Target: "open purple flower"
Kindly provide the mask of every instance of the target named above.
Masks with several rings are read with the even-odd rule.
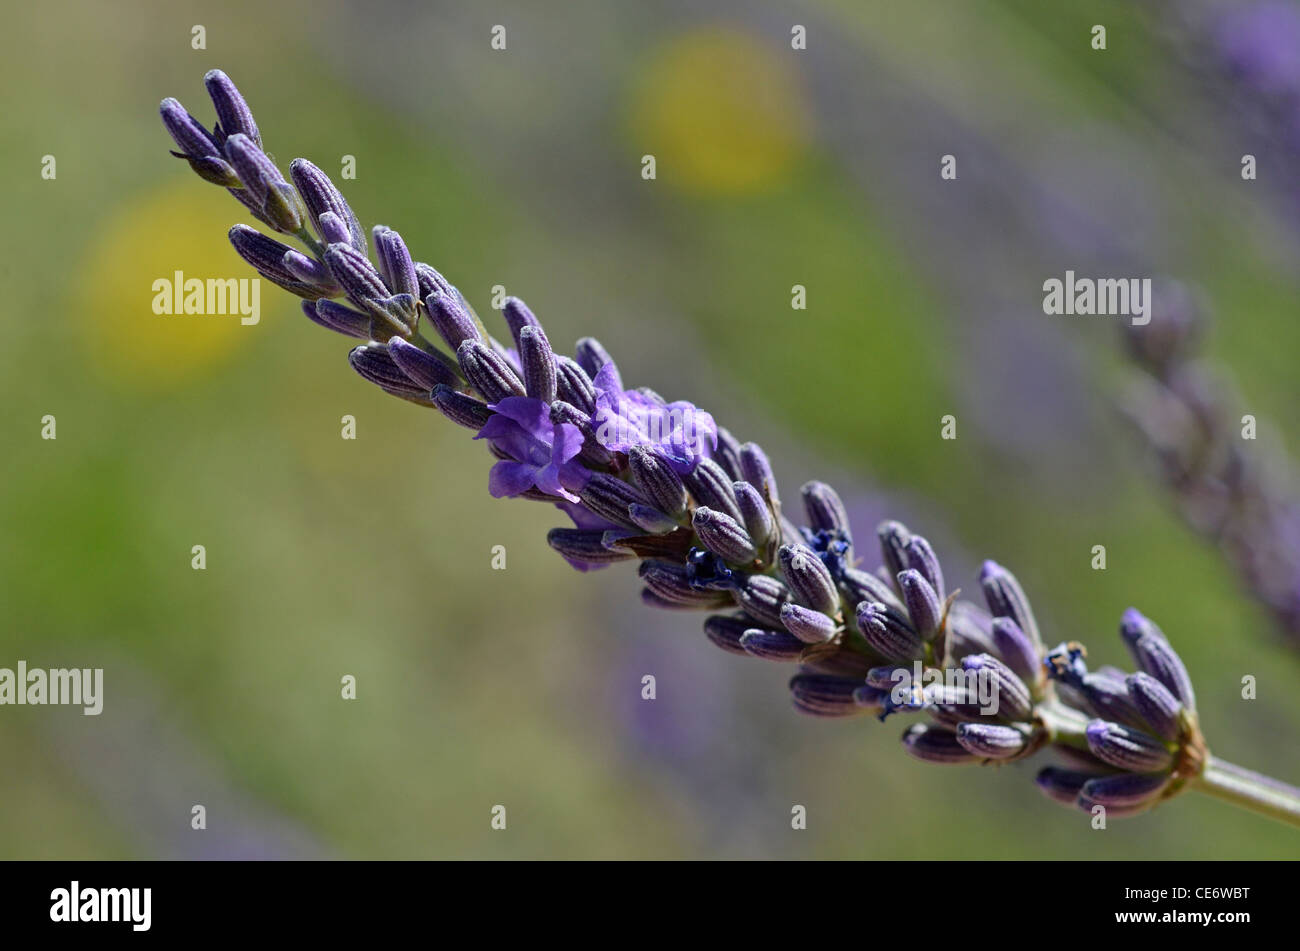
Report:
[[[524,397],[508,397],[489,406],[495,413],[476,435],[475,439],[486,439],[511,458],[496,462],[489,474],[489,492],[495,498],[517,496],[532,488],[576,503],[580,501],[574,492],[583,489],[591,474],[575,459],[582,447],[583,437],[578,428],[568,423],[557,424],[552,422],[547,404],[540,400]]]
[[[592,421],[599,443],[612,451],[624,452],[638,446],[650,449],[662,457],[679,474],[691,473],[701,459],[708,458],[717,444],[717,427],[711,415],[686,401],[667,403],[646,391],[624,390],[616,367],[611,360],[602,366],[593,380],[596,396]]]

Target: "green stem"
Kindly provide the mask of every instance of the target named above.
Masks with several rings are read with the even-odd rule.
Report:
[[[1201,774],[1190,781],[1191,787],[1222,800],[1300,828],[1300,789],[1282,782],[1211,756]]]
[[[1072,708],[1066,706],[1055,699],[1049,699],[1040,703],[1037,708],[1038,717],[1047,729],[1051,743],[1067,746],[1086,751],[1088,747],[1085,733],[1088,717]]]

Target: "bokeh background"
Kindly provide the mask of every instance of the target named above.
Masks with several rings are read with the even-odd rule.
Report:
[[[1191,795],[1101,833],[1038,794],[1031,765],[951,771],[911,761],[896,744],[901,722],[811,720],[789,708],[786,667],[724,655],[704,640],[698,618],[643,608],[631,570],[577,575],[545,546],[550,508],[487,497],[488,453],[434,413],[387,397],[348,371],[346,341],[308,324],[292,298],[263,283],[262,321],[153,315],[151,281],[171,274],[249,276],[224,234],[248,214],[169,155],[155,106],[172,94],[209,122],[201,75],[219,65],[241,86],[280,165],[301,154],[337,176],[343,155],[356,156],[356,181],[339,181],[364,224],[390,224],[487,314],[494,284],[527,299],[557,344],[598,335],[632,382],[696,402],[773,455],[787,497],[813,475],[837,484],[865,534],[889,514],[934,539],[953,583],[971,589],[979,559],[992,556],[1017,571],[1051,640],[1086,639],[1097,661],[1126,662],[1115,627],[1130,603],[1159,621],[1189,663],[1212,749],[1233,761],[1300,783],[1300,662],[1218,556],[1179,520],[1116,406],[1128,375],[1114,319],[1044,317],[1041,282],[1072,267],[1081,274],[1170,275],[1203,291],[1216,320],[1206,351],[1234,376],[1247,410],[1268,421],[1268,449],[1300,448],[1296,402],[1300,13],[1292,3],[962,2],[619,3],[47,3],[8,8],[2,62],[6,346],[1,350],[0,665],[105,667],[105,713],[85,718],[77,708],[0,708],[0,856],[7,858],[292,857],[391,858],[1295,858],[1297,839],[1266,821]],[[1241,181],[1240,155],[1258,156],[1259,180]],[[957,156],[958,181],[939,181],[941,155]],[[939,439],[940,416],[957,416],[959,439]],[[488,828],[496,803],[508,806],[508,832]],[[658,677],[658,701],[639,699],[643,674]],[[1089,569],[1092,545],[1107,545],[1108,570]],[[790,830],[791,805],[807,806],[808,830]],[[208,830],[190,830],[192,804],[207,806]],[[1258,700],[1240,700],[1242,675],[1258,677]],[[342,675],[358,678],[358,700],[340,700]],[[807,286],[807,310],[790,309],[791,285]],[[358,439],[340,439],[341,415],[356,415]],[[491,546],[506,545],[508,569],[491,570]],[[207,570],[190,569],[192,545],[206,545]],[[493,25],[507,27],[507,51],[489,47]],[[44,415],[57,417],[57,441],[39,438]],[[642,155],[657,157],[657,180],[640,178]],[[1088,43],[1096,23],[1109,31],[1104,53]],[[807,50],[791,50],[793,25],[807,27]],[[206,27],[206,50],[191,49],[192,25]]]

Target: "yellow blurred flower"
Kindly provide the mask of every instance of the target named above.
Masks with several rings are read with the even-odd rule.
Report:
[[[231,224],[252,219],[226,192],[187,175],[124,205],[116,214],[106,220],[87,251],[86,259],[75,271],[80,280],[72,290],[76,315],[85,324],[82,337],[91,349],[90,358],[110,380],[146,389],[182,385],[218,366],[262,330],[263,322],[246,326],[237,311],[232,314],[155,314],[156,280],[174,281],[178,270],[187,279],[254,278],[256,273],[237,256],[226,237]],[[284,293],[262,281],[259,305],[268,310]]]
[[[724,27],[688,33],[659,48],[636,81],[629,116],[632,138],[639,152],[655,156],[657,178],[694,192],[736,194],[766,189],[782,180],[806,145],[810,124],[808,103],[789,59],[799,53],[766,44]]]

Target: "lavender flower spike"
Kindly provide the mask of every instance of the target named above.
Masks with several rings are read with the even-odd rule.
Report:
[[[819,716],[904,713],[925,717],[901,737],[906,752],[924,761],[952,765],[1018,760],[1048,747],[1074,766],[1044,768],[1036,780],[1046,795],[1073,808],[1104,806],[1112,817],[1135,815],[1191,789],[1300,827],[1300,790],[1211,756],[1199,726],[1189,674],[1162,631],[1135,610],[1126,611],[1120,630],[1140,669],[1131,675],[1113,668],[1088,669],[1084,645],[1072,641],[1045,653],[1030,605],[1014,576],[994,562],[985,562],[979,580],[990,611],[947,592],[940,559],[925,539],[893,520],[877,526],[878,558],[854,551],[847,509],[830,485],[810,481],[801,490],[808,525],[797,526],[782,512],[772,462],[757,444],[741,442],[691,403],[664,399],[647,386],[627,388],[610,354],[591,337],[578,341],[573,359],[555,354],[539,319],[517,297],[506,300],[502,316],[516,349],[508,350],[484,329],[466,298],[433,266],[416,260],[396,231],[379,225],[373,233],[378,265],[368,254],[368,237],[340,191],[314,164],[297,158],[286,181],[261,147],[261,134],[244,99],[223,72],[205,78],[219,118],[212,133],[172,99],[159,110],[168,133],[200,178],[225,186],[246,209],[302,246],[293,248],[243,224],[230,229],[231,243],[262,277],[305,299],[304,314],[331,330],[362,341],[347,357],[362,378],[411,403],[431,407],[487,444],[495,461],[486,478],[490,495],[540,501],[573,521],[548,533],[546,543],[581,572],[637,560],[644,607],[711,612],[703,626],[707,639],[729,654],[797,664],[788,692],[797,710]],[[431,344],[421,324],[425,318],[454,357]]]

